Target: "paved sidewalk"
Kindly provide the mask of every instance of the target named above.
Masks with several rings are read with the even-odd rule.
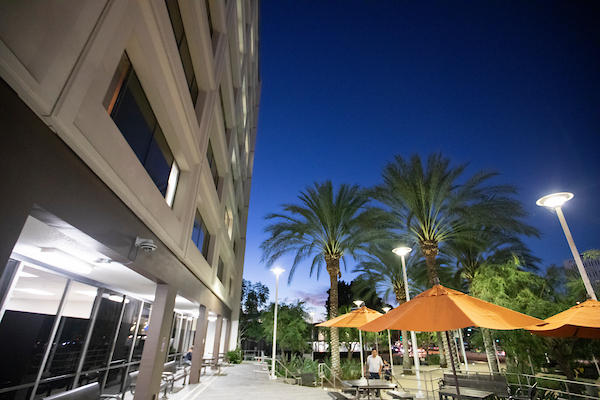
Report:
[[[255,373],[253,363],[243,363],[222,368],[222,375],[214,374],[209,370],[207,375],[202,375],[200,384],[187,385],[176,393],[169,394],[168,399],[173,400],[196,400],[213,399],[222,400],[237,399],[251,400],[255,399],[316,400],[331,400],[326,391],[319,388],[313,388],[287,384],[277,380],[273,381],[264,373]]]
[[[169,400],[231,400],[235,399],[254,400],[270,399],[301,400],[331,400],[326,391],[319,387],[315,388],[286,384],[279,380],[273,381],[264,373],[254,372],[255,366],[250,361],[240,364],[223,367],[219,376],[216,371],[207,370],[207,375],[201,376],[201,383],[197,384],[184,386],[176,385],[175,392],[167,394]],[[437,393],[438,385],[437,381],[442,377],[444,371],[436,367],[423,367],[421,378],[423,382],[422,390],[430,392],[423,394],[431,399],[437,399]],[[397,381],[406,389],[415,394],[418,392],[415,375],[409,376],[402,375],[401,367],[395,366]],[[469,365],[469,371],[487,371],[487,363],[476,362]],[[389,398],[388,394],[382,393],[383,398]]]

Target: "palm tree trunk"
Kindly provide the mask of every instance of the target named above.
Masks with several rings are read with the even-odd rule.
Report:
[[[329,299],[330,309],[330,318],[334,318],[338,316],[338,286],[339,264],[339,257],[325,256],[327,268],[327,270],[330,276],[330,295]],[[334,327],[331,327],[331,340],[330,345],[332,365],[332,369],[335,374],[337,374],[338,378],[341,378],[341,365],[339,347],[339,335],[338,328]]]
[[[406,374],[411,375],[412,373],[411,364],[412,366],[411,360],[409,356],[409,331],[402,330],[402,344],[404,349],[403,360],[403,373]],[[413,349],[413,353],[417,350]]]
[[[444,341],[442,337],[445,336],[442,332],[436,332],[436,339],[439,351],[439,359],[440,367],[445,368],[447,367],[447,361],[445,349],[444,345]]]
[[[443,351],[440,351],[440,367],[442,363],[441,359],[441,355],[443,352],[444,356],[444,360],[447,367],[448,364],[450,360],[451,362],[450,357],[452,356],[451,351],[451,343],[448,342],[448,338],[446,336],[445,332],[440,332],[441,334],[443,349]],[[449,331],[449,335],[453,334]],[[452,358],[455,360],[456,362],[456,358]]]
[[[497,363],[493,344],[493,340],[490,329],[485,328],[481,328],[484,343],[489,366],[490,366],[491,372],[499,372],[499,367]]]

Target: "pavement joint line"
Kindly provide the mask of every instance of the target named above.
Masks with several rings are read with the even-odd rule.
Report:
[[[207,381],[203,382],[199,382],[200,386],[197,387],[187,394],[180,400],[191,400],[194,395],[202,393],[219,375],[215,374],[213,374]]]

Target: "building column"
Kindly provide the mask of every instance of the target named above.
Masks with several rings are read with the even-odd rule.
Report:
[[[189,381],[190,384],[199,383],[200,381],[200,375],[204,354],[206,333],[208,324],[207,317],[207,311],[205,306],[200,306],[196,329],[196,333],[194,341],[194,349],[192,358],[192,362]]]
[[[232,331],[232,321],[228,321],[227,326],[227,328],[225,334],[225,341],[224,351],[226,354],[229,350],[233,350],[232,349],[230,345],[230,335]],[[232,348],[235,349],[235,348],[236,347]]]
[[[137,380],[134,400],[155,400],[159,398],[159,394],[163,369],[169,347],[169,343],[171,331],[171,325],[173,321],[173,313],[177,292],[174,287],[164,284],[157,284],[155,299],[152,305],[152,310],[146,339],[141,359],[139,376]]]
[[[215,362],[213,366],[212,365],[212,369],[216,369],[217,367],[216,366],[218,362],[219,352],[221,340],[220,341],[222,330],[223,315],[218,315],[216,321],[214,342],[213,349],[213,357],[215,358]]]

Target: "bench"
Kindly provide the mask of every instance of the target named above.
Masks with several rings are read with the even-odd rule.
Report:
[[[387,391],[387,394],[391,396],[394,399],[414,399],[414,395],[410,393],[406,392],[402,392],[390,390],[391,391]]]
[[[349,398],[339,392],[329,391],[328,394],[331,397],[336,400],[348,400]]]
[[[462,388],[475,389],[494,393],[497,397],[508,397],[508,386],[506,380],[502,375],[474,373],[473,374],[457,373],[456,375],[459,387]],[[440,384],[440,389],[445,388],[450,389],[455,388],[456,382],[453,373],[444,373],[443,380]]]
[[[163,376],[163,379],[169,383],[171,387],[171,391],[173,391],[175,382],[179,380],[183,380],[183,384],[185,387],[185,380],[189,373],[189,366],[179,367],[176,361],[172,361],[164,364],[162,376]]]
[[[126,379],[126,382],[124,387],[123,394],[129,391],[134,395],[138,376],[140,371],[135,371],[130,373],[129,373]],[[159,392],[164,390],[163,398],[167,398],[167,391],[171,383],[171,382],[167,380],[163,377],[161,381],[161,386],[160,384]]]
[[[95,382],[90,384],[85,385],[72,390],[67,391],[46,397],[42,400],[89,400],[110,399],[114,399],[118,400],[121,397],[117,394],[113,395],[103,394],[100,393],[100,386],[98,382]]]

